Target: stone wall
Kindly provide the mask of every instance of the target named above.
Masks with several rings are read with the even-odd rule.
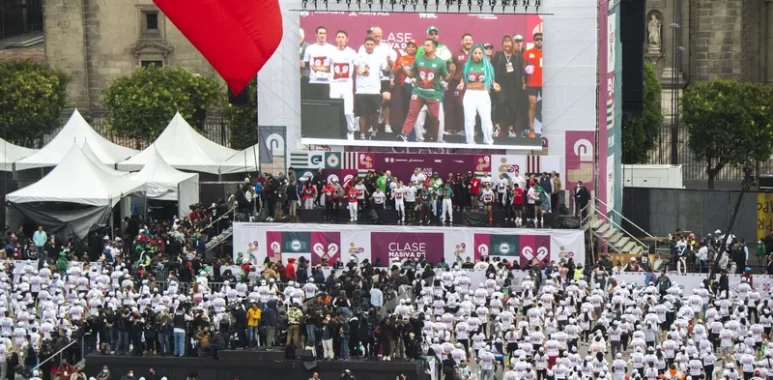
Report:
[[[743,1],[749,0],[693,0],[692,5],[695,9],[695,17],[691,39],[692,52],[695,56],[692,80],[705,81],[719,79],[742,79],[742,70],[743,66],[742,57],[743,50],[742,46],[745,42],[742,38],[742,23]]]
[[[88,75],[86,67],[84,45],[83,0],[45,0],[43,5],[44,19],[45,53],[47,62],[53,67],[64,71],[70,78],[68,89],[68,101],[74,108],[87,109],[89,103],[88,99],[87,80]]]
[[[51,65],[66,72],[72,78],[68,90],[68,105],[82,110],[102,108],[103,92],[115,78],[130,74],[140,66],[143,55],[136,54],[139,46],[148,42],[169,49],[165,57],[153,50],[153,55],[144,58],[163,60],[165,65],[186,68],[197,74],[219,78],[212,67],[163,14],[159,13],[159,34],[149,37],[143,33],[143,11],[158,10],[151,0],[45,0],[44,8],[46,57]]]

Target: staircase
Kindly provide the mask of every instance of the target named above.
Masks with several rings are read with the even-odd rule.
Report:
[[[608,253],[613,254],[637,255],[647,254],[650,248],[633,235],[627,231],[619,224],[599,211],[593,204],[587,206],[586,213],[588,215],[583,221],[583,229],[604,242],[608,248]],[[632,225],[643,235],[652,238],[650,234],[637,226],[618,212],[611,210],[611,212]],[[603,202],[597,201],[601,204],[606,206]],[[608,211],[611,208],[607,207]]]

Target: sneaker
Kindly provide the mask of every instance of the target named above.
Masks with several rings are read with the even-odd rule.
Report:
[[[360,140],[367,140],[367,138],[366,134],[362,133],[360,135]]]
[[[399,141],[407,142],[408,140],[408,138],[404,133],[400,132],[402,133],[398,134],[397,139]]]
[[[508,137],[512,138],[516,138],[517,136],[515,132],[511,130],[509,131],[508,132]]]
[[[355,139],[355,134],[352,132],[348,132],[347,135],[347,140],[352,141]]]
[[[384,126],[384,129],[385,133],[391,133],[389,134],[393,133],[391,126],[387,124],[387,125]]]
[[[536,138],[536,135],[532,129],[529,133],[529,138]]]

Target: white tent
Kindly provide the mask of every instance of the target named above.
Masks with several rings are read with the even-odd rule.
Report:
[[[100,160],[93,151],[88,141],[84,141],[81,150],[84,154],[88,158],[93,162],[100,168],[109,174],[113,175],[117,177],[123,177],[128,175],[131,173],[115,170],[112,165],[107,165],[101,162]]]
[[[258,172],[258,168],[257,164],[260,158],[259,153],[259,143],[252,146],[241,151],[240,151],[235,155],[225,161],[221,166],[220,174]]]
[[[66,202],[90,206],[108,206],[112,208],[124,195],[142,190],[142,183],[119,177],[111,174],[90,159],[78,145],[72,145],[59,164],[47,175],[37,182],[7,195],[7,200],[12,203],[55,202]]]
[[[221,163],[238,153],[237,151],[224,147],[204,137],[192,128],[178,112],[151,146],[127,160],[118,164],[120,170],[134,171],[139,170],[152,160],[156,150],[168,164],[177,169],[219,174]]]
[[[103,226],[109,223],[113,208],[125,195],[143,191],[143,184],[109,173],[109,169],[93,161],[78,144],[73,144],[57,166],[38,182],[7,195],[6,199],[14,209],[27,219],[35,221],[46,227],[49,232],[63,235],[73,234],[83,239],[94,226]]]
[[[150,199],[170,201],[178,201],[178,214],[181,218],[186,215],[190,205],[199,202],[199,175],[194,173],[186,173],[177,170],[167,164],[153,146],[151,158],[145,165],[141,171],[130,174],[127,178],[133,181],[144,184],[146,197]]]
[[[13,163],[30,155],[38,151],[36,150],[15,145],[0,138],[0,171],[13,171]]]
[[[91,127],[76,109],[69,120],[58,134],[45,146],[37,152],[16,162],[15,170],[23,170],[36,168],[57,166],[63,159],[73,145],[82,146],[87,140],[94,154],[103,164],[112,166],[136,154],[137,151],[108,141]]]

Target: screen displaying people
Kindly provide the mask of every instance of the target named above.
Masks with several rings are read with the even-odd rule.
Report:
[[[388,146],[435,143],[471,146],[541,146],[542,122],[543,33],[540,16],[525,15],[497,16],[496,20],[464,29],[470,24],[465,15],[438,14],[433,20],[422,19],[416,14],[394,14],[387,18],[379,18],[382,24],[359,28],[362,18],[350,19],[333,14],[312,14],[301,19],[301,27],[307,37],[301,44],[301,102],[329,101],[331,106],[305,116],[302,108],[302,138],[329,136],[315,143],[332,143],[353,145],[374,142]],[[328,133],[319,133],[330,124],[319,118],[335,117],[342,107],[344,117],[339,128],[331,128]]]

